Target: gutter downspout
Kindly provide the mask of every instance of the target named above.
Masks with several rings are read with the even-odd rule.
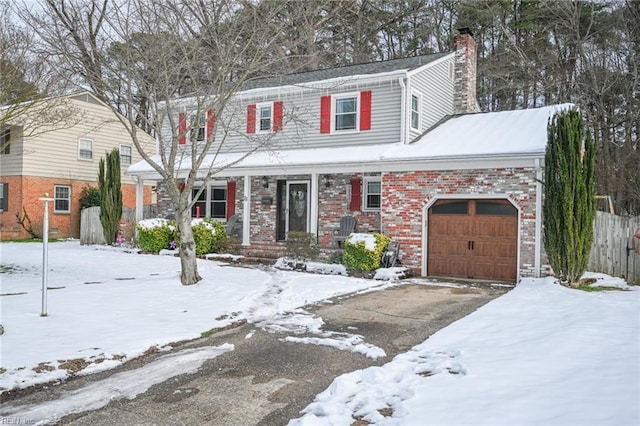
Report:
[[[535,202],[536,208],[535,231],[534,265],[534,277],[539,278],[541,274],[541,258],[542,236],[542,177],[543,177],[542,168],[540,164],[540,159],[535,159],[536,181],[536,198]]]
[[[408,88],[404,82],[404,77],[398,78],[398,82],[401,88],[401,109],[400,114],[401,118],[400,123],[400,141],[402,144],[406,143],[406,129],[405,131],[406,125],[406,106],[407,92]]]

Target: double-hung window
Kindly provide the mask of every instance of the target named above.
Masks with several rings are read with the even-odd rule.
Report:
[[[8,183],[0,183],[0,211],[8,211]]]
[[[192,217],[209,217],[219,219],[225,219],[227,216],[227,188],[226,183],[214,183],[205,188],[197,199],[192,208]],[[192,198],[194,200],[201,187],[193,187]]]
[[[71,187],[64,185],[54,185],[54,213],[70,213],[71,193]]]
[[[364,210],[379,210],[381,206],[381,180],[379,176],[374,177],[370,176],[364,178],[364,189],[363,187],[364,195]]]
[[[411,98],[411,128],[415,130],[420,130],[421,113],[420,102],[420,97],[417,93],[412,93]]]
[[[341,97],[335,97],[335,131],[346,130],[357,130],[357,125],[358,97],[354,95],[355,96]]]
[[[10,130],[7,128],[0,128],[0,154],[10,154]]]
[[[89,161],[93,160],[93,144],[92,140],[88,139],[79,139],[78,144],[78,159],[83,160],[87,160]]]
[[[270,132],[272,129],[272,103],[262,105],[258,105],[259,119],[259,129],[258,127],[259,132]]]
[[[122,165],[128,165],[132,164],[132,147],[129,145],[120,145],[119,149],[120,151],[120,161]]]

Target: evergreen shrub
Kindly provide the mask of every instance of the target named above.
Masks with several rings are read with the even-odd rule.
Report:
[[[343,257],[343,263],[348,269],[356,271],[371,271],[379,268],[383,256],[390,240],[387,236],[379,233],[367,234],[354,233],[349,236],[345,243],[345,249]],[[373,250],[367,247],[367,241],[374,244]]]
[[[177,228],[175,221],[157,218],[140,221],[137,226],[138,242],[138,247],[145,252],[157,253],[161,250],[170,248],[171,242],[173,241],[177,243]]]

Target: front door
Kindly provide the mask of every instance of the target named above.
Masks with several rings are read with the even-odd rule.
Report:
[[[286,226],[285,228],[287,232],[294,231],[309,232],[309,227],[310,200],[309,198],[309,181],[288,181],[286,184]]]

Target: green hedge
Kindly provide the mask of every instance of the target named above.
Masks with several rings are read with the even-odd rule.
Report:
[[[353,234],[345,241],[345,249],[343,257],[343,263],[348,269],[358,271],[371,271],[380,267],[380,263],[384,254],[390,239],[385,235],[378,233],[372,234]],[[367,249],[365,241],[361,238],[372,238],[375,240],[375,249],[372,251]]]
[[[137,226],[137,233],[138,247],[142,250],[147,252],[158,253],[161,249],[169,249],[171,241],[177,241],[177,227],[175,221],[157,218],[140,221]]]
[[[137,225],[138,235],[138,247],[144,251],[149,252],[157,253],[161,250],[171,248],[171,243],[175,243],[175,248],[179,248],[179,234],[175,221],[163,219],[151,219],[142,221]],[[217,252],[224,246],[227,238],[224,225],[221,223],[209,218],[201,219],[194,219],[191,224],[196,246],[196,255],[203,255],[209,253]]]

